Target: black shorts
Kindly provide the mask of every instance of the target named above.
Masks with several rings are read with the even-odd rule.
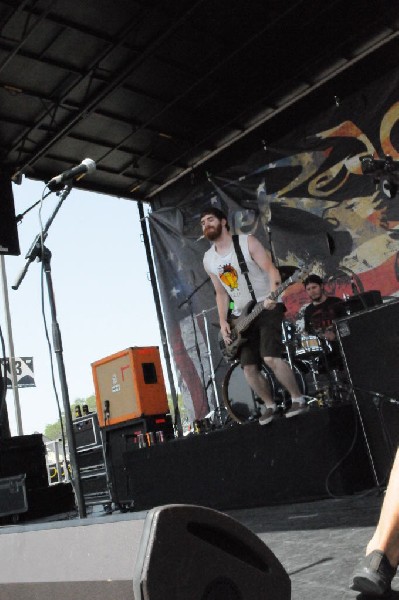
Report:
[[[252,364],[259,364],[264,357],[281,357],[284,349],[282,338],[282,322],[285,309],[284,305],[279,304],[272,310],[263,310],[248,329],[243,334],[247,341],[241,348],[239,358],[241,366]]]

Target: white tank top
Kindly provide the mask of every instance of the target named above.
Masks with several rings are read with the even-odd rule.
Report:
[[[216,275],[234,302],[234,314],[239,314],[248,302],[252,300],[245,277],[241,272],[232,241],[230,248],[226,254],[222,255],[218,254],[214,245],[205,253],[203,261],[204,267],[207,273]],[[254,291],[257,302],[262,301],[270,294],[271,288],[268,276],[257,264],[252,258],[249,252],[248,245],[248,235],[241,234],[239,237],[239,243],[248,268],[248,275]]]

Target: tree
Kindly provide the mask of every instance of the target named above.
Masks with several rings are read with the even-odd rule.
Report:
[[[83,405],[87,405],[89,412],[97,412],[96,399],[94,395],[87,398],[79,398],[75,400],[73,404],[71,404],[71,410],[72,418],[74,419],[76,415],[75,414],[76,407],[80,407],[81,411]],[[46,425],[44,430],[44,434],[48,439],[52,440],[56,440],[62,437],[61,430],[61,424],[59,419],[57,422],[50,424]],[[64,430],[65,432],[64,414],[62,414],[62,417],[64,425]]]

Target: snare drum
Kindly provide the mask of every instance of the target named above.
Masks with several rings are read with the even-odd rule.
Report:
[[[297,356],[312,355],[316,352],[318,354],[324,352],[320,341],[318,337],[316,336],[301,334],[299,342],[299,347],[297,348],[295,353]]]
[[[239,423],[244,423],[257,420],[261,415],[264,409],[264,404],[251,389],[247,382],[242,368],[239,362],[235,362],[230,367],[225,376],[222,387],[223,400],[225,408],[232,419]],[[262,363],[261,373],[265,378],[269,385],[273,397],[276,403],[284,406],[287,393],[277,381],[271,369]],[[306,394],[306,385],[303,373],[299,367],[294,364],[294,373],[300,390],[302,394]]]

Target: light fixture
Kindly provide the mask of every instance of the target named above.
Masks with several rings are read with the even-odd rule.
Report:
[[[387,198],[391,199],[396,196],[398,189],[398,177],[395,173],[399,171],[399,161],[393,160],[391,156],[385,155],[383,159],[374,159],[372,155],[366,155],[360,158],[362,173],[368,175],[373,175],[376,185],[379,185],[380,190]]]

